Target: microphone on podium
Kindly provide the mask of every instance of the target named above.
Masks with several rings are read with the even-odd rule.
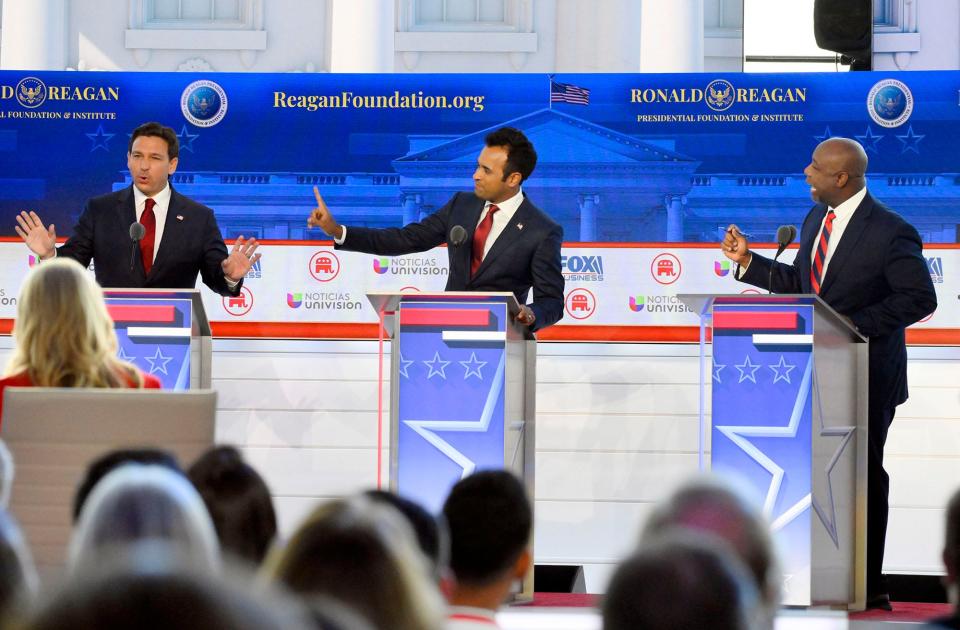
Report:
[[[129,235],[132,241],[130,269],[132,273],[136,262],[136,252],[138,248],[139,241],[143,238],[146,232],[146,227],[136,221],[129,226]]]
[[[776,236],[776,240],[778,245],[778,249],[772,261],[776,261],[779,256],[794,240],[797,234],[797,230],[795,226],[791,225],[782,225],[777,229]],[[768,293],[772,293],[772,282],[773,264],[771,264],[768,275]]]
[[[448,243],[453,246],[460,246],[466,241],[468,234],[464,227],[460,225],[455,225],[451,230],[449,234]]]

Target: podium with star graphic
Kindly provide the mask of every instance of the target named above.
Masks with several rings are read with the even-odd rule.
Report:
[[[450,489],[457,481],[478,469],[509,469],[522,478],[532,499],[534,484],[534,412],[536,343],[527,328],[513,322],[520,305],[512,293],[445,292],[441,293],[368,293],[368,298],[381,316],[384,331],[392,338],[390,405],[390,487],[420,504],[438,514]],[[532,590],[532,576],[527,580]]]
[[[164,389],[181,390],[201,388],[209,389],[211,385],[211,363],[212,347],[211,332],[199,291],[195,289],[105,289],[104,294],[108,310],[113,320],[118,340],[118,357],[132,363],[145,372],[159,378]]]
[[[682,295],[677,297],[701,316],[701,437],[710,417],[710,469],[719,474],[732,477],[756,491],[771,526],[784,573],[783,604],[800,606],[829,605],[863,609],[865,598],[867,379],[867,340],[816,295],[739,295]],[[701,457],[706,450],[701,438]]]

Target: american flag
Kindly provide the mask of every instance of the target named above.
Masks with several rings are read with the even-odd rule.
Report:
[[[584,88],[570,84],[562,83],[551,80],[551,102],[562,102],[583,105],[588,105],[589,101],[590,89]]]

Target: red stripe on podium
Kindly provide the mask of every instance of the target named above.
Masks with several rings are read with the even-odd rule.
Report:
[[[443,308],[437,309],[423,308],[401,309],[400,320],[401,326],[439,326],[462,327],[468,326],[479,327],[489,326],[490,321],[490,311],[483,309],[459,309]]]
[[[715,311],[713,317],[713,328],[718,329],[750,329],[773,330],[796,330],[798,318],[796,312],[782,312],[778,311],[770,312],[759,311],[719,312]]]
[[[107,304],[108,313],[114,322],[162,323],[173,323],[175,320],[176,310],[173,305],[131,305]]]

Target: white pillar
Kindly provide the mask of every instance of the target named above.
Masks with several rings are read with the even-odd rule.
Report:
[[[420,194],[412,194],[402,193],[403,207],[403,225],[419,221],[421,212],[422,198]]]
[[[701,72],[704,68],[704,19],[703,0],[642,0],[640,68],[640,72]]]
[[[66,0],[2,0],[2,42],[0,42],[0,69],[9,70],[64,70],[67,65],[67,17]]]
[[[389,72],[394,71],[395,2],[379,0],[331,0],[330,49],[330,71],[364,73]]]
[[[686,201],[685,197],[680,195],[667,195],[664,200],[665,207],[667,212],[667,231],[666,240],[669,242],[683,242],[684,236],[683,207]]]
[[[578,195],[578,203],[580,210],[580,230],[579,241],[584,242],[592,242],[597,241],[598,208],[600,203],[599,195],[593,194],[585,194],[583,195]]]

